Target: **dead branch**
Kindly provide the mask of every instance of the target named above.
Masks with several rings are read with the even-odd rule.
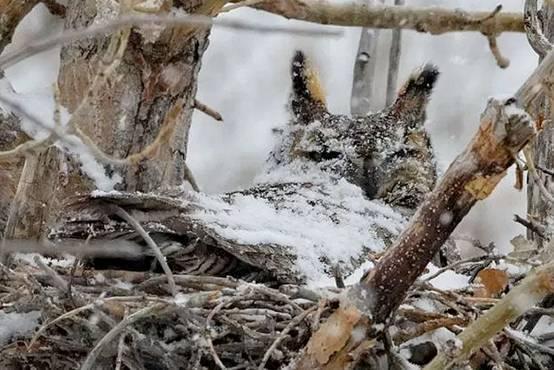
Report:
[[[197,99],[195,99],[194,102],[194,108],[218,121],[222,122],[223,118],[220,113],[219,113],[205,104],[201,102]]]
[[[498,66],[503,69],[507,68],[510,64],[510,62],[508,58],[504,57],[501,53],[499,48],[497,44],[497,36],[495,35],[488,35],[486,36],[488,41],[489,47],[496,61]]]
[[[477,201],[484,199],[491,193],[513,163],[515,154],[524,147],[536,133],[528,114],[514,106],[517,101],[526,109],[543,93],[541,81],[551,75],[554,68],[554,53],[550,53],[518,91],[515,98],[502,101],[491,99],[482,115],[479,130],[467,147],[450,166],[440,182],[419,207],[406,229],[378,262],[375,267],[364,276],[360,283],[349,289],[342,304],[343,308],[334,313],[311,338],[306,350],[299,359],[297,368],[329,369],[335,367],[348,368],[358,360],[349,355],[354,349],[365,348],[368,344],[364,337],[349,335],[355,327],[369,329],[370,322],[363,319],[362,312],[367,313],[374,324],[386,323],[392,313],[403,300],[408,290],[430,261],[446,239]],[[331,345],[322,343],[331,336],[339,339]],[[444,215],[448,215],[446,223]]]
[[[401,47],[402,37],[402,32],[400,28],[392,30],[392,37],[389,54],[389,67],[387,77],[386,104],[388,106],[393,103],[395,96],[397,88],[398,73],[400,62]],[[403,6],[405,2],[404,0],[395,0],[395,6]]]
[[[151,315],[167,306],[167,304],[155,304],[151,306],[148,306],[126,317],[107,333],[96,345],[88,355],[81,367],[82,370],[89,370],[93,369],[94,364],[99,354],[104,348],[107,345],[123,332],[127,327],[139,320]]]
[[[477,201],[484,199],[492,192],[498,183],[505,175],[506,171],[514,162],[513,156],[534,136],[534,129],[526,113],[522,111],[511,112],[513,108],[508,102],[491,100],[482,116],[480,129],[463,153],[459,155],[451,165],[438,185],[419,208],[406,229],[375,267],[363,280],[360,286],[361,291],[370,292],[372,298],[368,308],[376,322],[384,322],[388,316],[398,305],[413,282],[418,277],[452,231]],[[445,213],[449,222],[443,221]]]
[[[549,238],[546,234],[546,229],[544,225],[542,225],[535,221],[525,219],[520,216],[516,214],[514,216],[514,220],[515,222],[520,224],[536,234],[542,238],[548,240]]]
[[[512,321],[539,302],[547,295],[554,292],[554,261],[542,267],[541,267],[524,279],[492,308],[470,325],[457,337],[461,343],[461,347],[455,357],[450,358],[444,353],[440,353],[424,370],[433,370],[446,369],[469,356],[471,352],[486,344],[492,337]]]
[[[254,8],[270,12],[288,18],[323,24],[373,28],[398,29],[406,29],[433,34],[463,31],[475,31],[487,34],[499,34],[503,32],[524,32],[523,16],[519,13],[499,12],[465,12],[458,10],[433,7],[434,8],[423,8],[388,6],[379,5],[369,6],[355,2],[335,3],[323,0],[273,0],[254,5]]]
[[[292,319],[289,323],[275,340],[266,352],[263,357],[262,361],[258,367],[258,370],[263,370],[267,362],[270,358],[272,354],[276,349],[280,342],[284,339],[291,329],[295,327],[311,313],[315,311],[319,307],[313,306],[306,310]]]
[[[144,240],[151,249],[156,257],[157,260],[167,277],[167,279],[171,292],[174,297],[177,295],[177,290],[174,277],[172,272],[158,246],[140,224],[138,221],[122,208],[118,206],[114,205],[110,205],[110,209],[112,210],[114,214],[120,217],[131,225]]]

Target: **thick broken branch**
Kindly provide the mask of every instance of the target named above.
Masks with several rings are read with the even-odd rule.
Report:
[[[334,313],[311,338],[306,350],[298,361],[297,368],[329,369],[334,368],[350,368],[359,359],[352,354],[369,350],[370,343],[365,336],[351,335],[353,332],[370,332],[370,324],[361,312],[366,313],[374,324],[385,324],[392,313],[403,300],[408,290],[430,261],[443,243],[477,201],[487,198],[513,163],[515,155],[536,134],[527,114],[514,106],[516,101],[528,110],[543,91],[542,81],[551,76],[554,68],[554,53],[551,52],[517,92],[514,99],[503,101],[491,99],[482,117],[479,130],[464,152],[453,162],[440,182],[420,206],[406,229],[371,271],[364,276],[359,284],[350,289],[342,303],[342,308]],[[330,344],[324,340],[331,336],[340,339]],[[371,335],[377,335],[380,326],[376,326]]]
[[[433,7],[434,8],[420,8],[376,5],[372,6],[352,2],[348,3],[333,3],[329,1],[313,0],[273,0],[254,5],[255,8],[267,11],[288,18],[323,24],[372,28],[405,29],[434,34],[462,31],[476,31],[486,34],[499,34],[503,32],[524,32],[523,16],[519,13],[501,12],[491,16],[491,12],[466,12],[458,10]]]

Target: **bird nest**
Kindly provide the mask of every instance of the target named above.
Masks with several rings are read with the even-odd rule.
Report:
[[[165,274],[137,271],[111,270],[95,270],[75,260],[52,260],[37,255],[33,258],[18,256],[11,270],[3,266],[0,276],[0,301],[3,313],[4,332],[0,331],[0,367],[4,369],[35,368],[68,369],[216,369],[278,369],[291,364],[303,349],[311,335],[340,304],[342,288],[310,289],[304,285],[285,284],[273,286],[244,281],[235,278],[173,274],[177,292],[173,296]],[[367,356],[386,356],[390,367],[406,365],[408,360],[413,364],[425,365],[438,351],[456,350],[455,334],[498,301],[492,290],[482,295],[482,289],[493,289],[482,285],[473,285],[459,290],[442,290],[422,279],[411,291],[401,307],[397,311],[384,339],[385,347],[373,349]],[[495,362],[514,364],[538,350],[508,329],[479,355]],[[493,259],[484,257],[455,265],[458,273],[469,276],[489,265]],[[451,269],[438,270],[436,275],[446,272],[452,273]],[[509,281],[501,287],[507,289]],[[497,348],[505,348],[501,354]]]

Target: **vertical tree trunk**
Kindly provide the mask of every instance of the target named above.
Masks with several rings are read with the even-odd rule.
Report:
[[[528,214],[530,218],[540,222],[550,228],[554,227],[554,205],[549,200],[542,196],[538,184],[529,176],[528,183]],[[539,132],[532,146],[532,151],[535,164],[544,168],[550,169],[554,168],[554,126],[550,123],[545,126],[543,130]],[[545,36],[552,42],[554,39],[554,8],[545,1],[542,9],[543,15],[543,31]],[[552,100],[548,97],[544,97],[544,103],[541,107],[543,117],[547,120],[553,120]],[[538,172],[538,174],[546,189],[553,191],[554,189],[552,176]],[[528,237],[536,241],[540,247],[545,246],[545,241],[529,230]],[[545,260],[554,257],[554,250],[545,250]]]
[[[122,158],[142,150],[155,139],[169,110],[177,105],[184,108],[167,145],[163,146],[156,158],[119,170],[122,180],[118,186],[119,190],[149,192],[180,184],[184,181],[187,142],[202,55],[208,44],[209,29],[189,26],[165,28],[158,36],[150,30],[132,30],[121,62],[102,88],[93,94],[89,94],[89,87],[98,73],[104,68],[103,58],[110,43],[110,36],[83,40],[64,47],[61,54],[61,62],[58,80],[61,104],[77,119],[78,127],[85,133],[106,153],[117,158]],[[28,160],[11,213],[6,236],[13,238],[39,238],[56,219],[62,202],[78,192],[94,190],[95,185],[81,170],[75,159],[68,156],[55,147],[50,147],[35,158]],[[95,22],[100,22],[110,11],[103,2],[92,0],[71,0],[67,5],[65,28],[85,27]],[[186,12],[214,15],[226,1],[187,0],[171,2]],[[84,99],[89,99],[89,104],[75,112]]]
[[[16,28],[19,23],[32,9],[39,0],[0,0],[0,55],[11,41]],[[3,237],[8,216],[8,211],[13,198],[14,198],[22,163],[21,158],[16,159],[0,160],[0,237]],[[12,115],[0,113],[0,151],[4,151],[12,149],[19,144],[27,139],[26,135],[19,129],[19,123],[16,117]],[[4,71],[0,70],[0,78],[4,76]]]

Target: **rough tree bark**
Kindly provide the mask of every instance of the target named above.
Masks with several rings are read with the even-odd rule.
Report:
[[[0,160],[0,182],[3,186],[0,190],[0,237],[4,235],[4,230],[8,217],[8,212],[11,203],[15,195],[17,184],[22,165],[21,158],[16,159]],[[0,18],[0,55],[11,40],[16,27],[19,23],[31,10],[39,0],[30,0],[26,1],[14,0],[0,0],[0,8],[2,11]],[[26,135],[19,129],[19,122],[15,116],[6,114],[0,114],[0,126],[2,126],[2,130],[0,130],[0,151],[10,150],[22,142],[28,139]],[[0,78],[3,77],[4,72],[0,69]]]
[[[538,184],[530,176],[528,180],[528,217],[543,225],[547,226],[547,230],[554,226],[554,204],[543,196]],[[554,169],[554,153],[552,149],[554,146],[554,127],[551,123],[546,125],[538,134],[531,147],[534,159],[534,163],[537,168]],[[549,2],[544,2],[543,8],[537,16],[539,25],[542,28],[542,32],[548,41],[554,41],[554,9]],[[535,241],[539,247],[545,246],[545,261],[554,257],[554,250],[550,247],[546,246],[545,240],[529,230],[528,238]],[[538,108],[538,113],[545,119],[552,119],[554,111],[551,109],[553,102],[550,97],[545,97],[543,103]],[[537,173],[545,188],[552,191],[553,187],[553,177],[541,171]],[[541,60],[550,45],[539,44],[530,38],[531,45],[539,55]],[[531,1],[531,3],[536,3],[536,1]],[[531,11],[536,9],[536,5]]]
[[[196,91],[196,83],[202,55],[208,44],[209,28],[182,26],[164,29],[158,36],[155,31],[134,29],[129,35],[127,47],[119,64],[113,74],[97,91],[89,91],[92,83],[109,61],[105,60],[112,39],[108,37],[82,40],[63,48],[58,81],[61,104],[71,113],[79,128],[86,134],[106,153],[116,158],[121,158],[141,151],[156,138],[171,108],[182,108],[178,123],[168,141],[169,145],[163,147],[155,159],[146,161],[121,169],[110,169],[120,173],[123,178],[119,186],[120,190],[149,192],[158,189],[181,184],[185,179],[187,142]],[[81,171],[77,162],[55,147],[49,147],[27,161],[14,204],[11,210],[6,235],[10,238],[39,238],[57,218],[60,201],[77,192],[95,189],[94,184]],[[101,8],[109,6],[92,0],[82,1],[70,1],[67,6],[65,22],[65,28],[84,27],[109,17],[110,12],[117,14],[119,9]],[[175,2],[175,6],[191,13],[214,15],[227,1],[194,1]],[[155,11],[166,12],[171,2],[165,2]]]

